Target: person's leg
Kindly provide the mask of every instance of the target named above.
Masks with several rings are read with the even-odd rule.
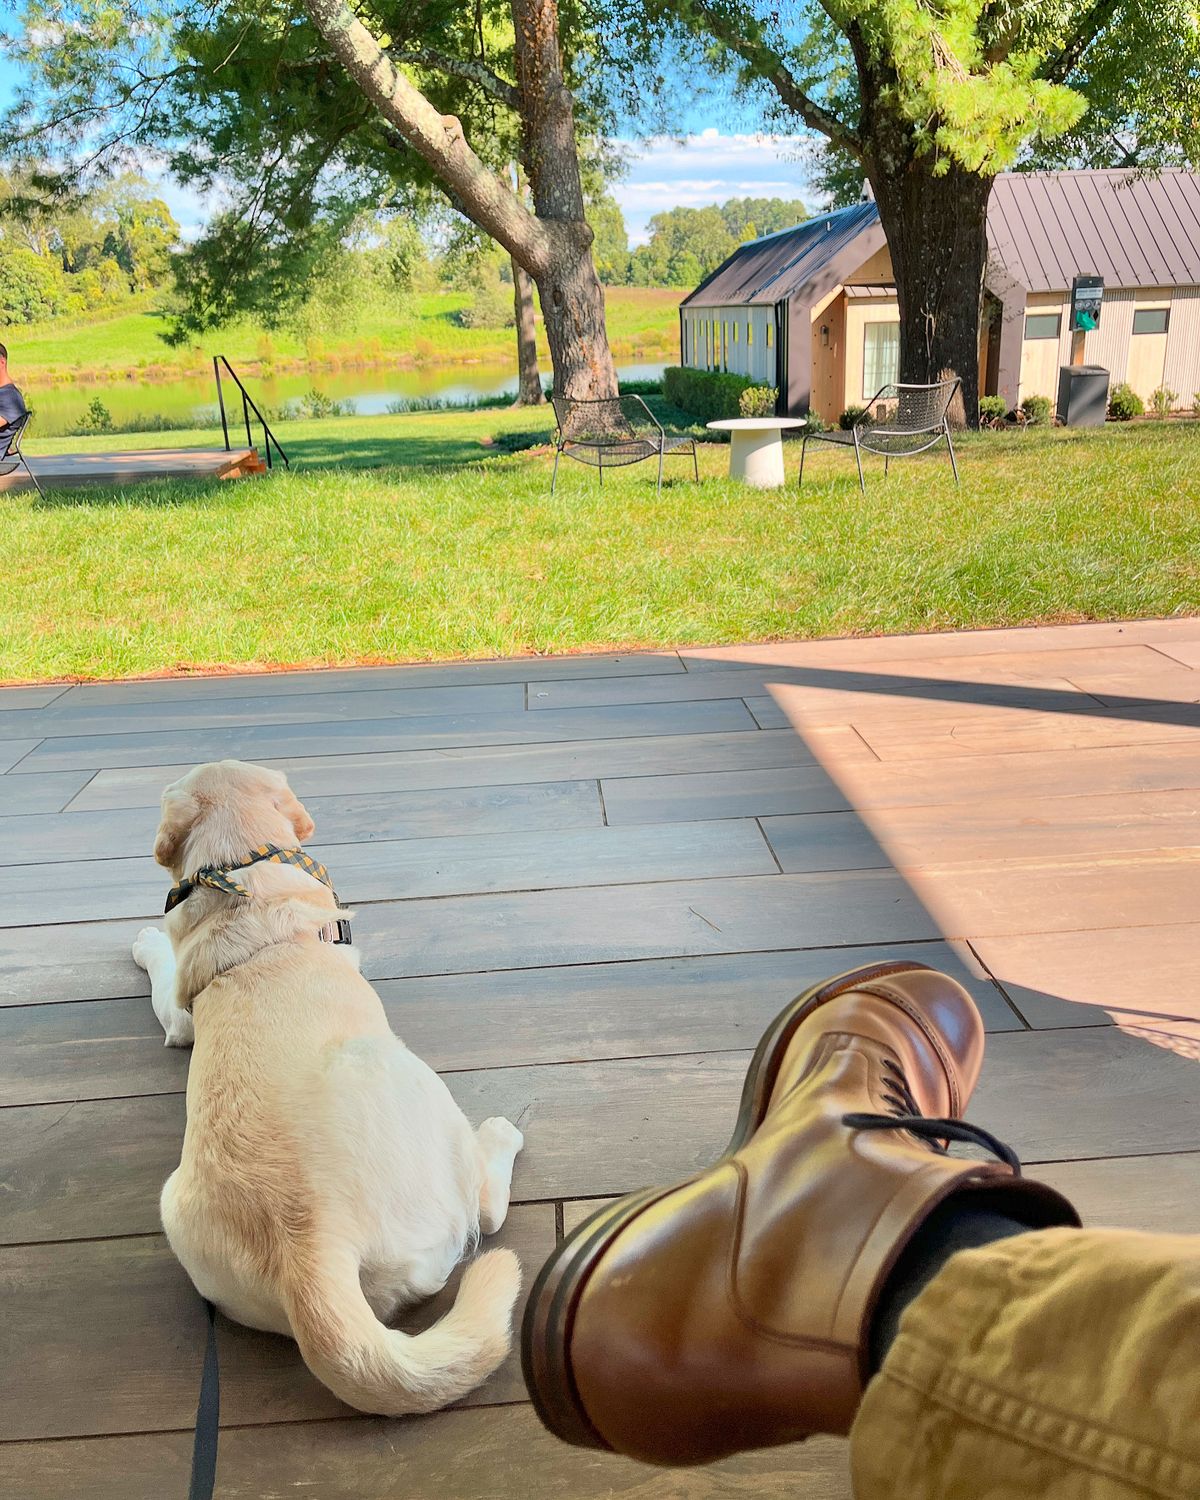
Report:
[[[1200,1237],[1145,1235],[1126,1231],[1057,1229],[1000,1238],[946,1259],[904,1310],[880,1370],[868,1386],[850,1437],[855,1500],[1195,1500],[1200,1482]]]
[[[969,995],[946,975],[906,961],[872,965],[814,987],[780,1014],[764,1036],[749,1070],[734,1138],[723,1158],[681,1185],[631,1195],[607,1207],[558,1246],[531,1291],[523,1331],[524,1371],[536,1409],[550,1430],[567,1441],[665,1464],[701,1463],[738,1450],[794,1441],[817,1432],[846,1433],[902,1305],[921,1294],[928,1278],[963,1248],[1078,1220],[1069,1204],[1051,1189],[1025,1179],[1010,1149],[961,1118],[979,1073],[983,1026]],[[948,1154],[947,1142],[969,1142],[997,1160],[970,1160]]]

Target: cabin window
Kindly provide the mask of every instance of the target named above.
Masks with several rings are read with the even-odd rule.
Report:
[[[753,346],[753,326],[752,322],[748,322],[746,332],[746,343],[748,349]]]
[[[1061,313],[1035,314],[1026,315],[1025,324],[1024,339],[1031,340],[1059,339],[1061,326]]]
[[[1167,332],[1169,320],[1169,310],[1165,308],[1159,309],[1146,308],[1134,310],[1132,331],[1134,335],[1145,334],[1163,334]]]
[[[736,322],[732,325],[733,333],[733,343],[737,344],[739,340],[739,326]]]
[[[766,348],[771,349],[773,345],[773,326],[769,321],[766,328]]]
[[[867,322],[864,331],[864,353],[862,398],[869,401],[881,388],[898,380],[899,362],[899,322]]]

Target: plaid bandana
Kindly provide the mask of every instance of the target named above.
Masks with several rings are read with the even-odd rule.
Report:
[[[178,882],[167,894],[164,913],[169,913],[200,886],[248,898],[250,892],[234,876],[234,872],[260,862],[292,865],[319,880],[332,892],[336,903],[341,905],[326,868],[299,848],[286,849],[271,845],[262,845],[236,864],[223,867],[207,866]],[[339,920],[328,924],[319,931],[323,941],[348,944],[352,942],[349,921]]]

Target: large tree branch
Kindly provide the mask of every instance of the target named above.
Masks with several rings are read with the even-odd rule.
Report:
[[[814,100],[806,93],[780,54],[759,36],[750,34],[740,28],[724,6],[709,4],[704,0],[691,0],[690,10],[715,37],[745,62],[756,75],[773,87],[781,102],[813,129],[825,135],[830,141],[857,156],[861,155],[861,144],[856,132]]]
[[[1075,30],[1058,50],[1047,57],[1038,71],[1038,76],[1048,82],[1063,83],[1079,62],[1083,55],[1104,29],[1115,14],[1118,7],[1118,0],[1097,0],[1084,14]]]
[[[414,65],[467,80],[476,84],[488,94],[518,113],[521,105],[521,97],[516,87],[501,77],[484,62],[475,58],[456,58],[432,48],[422,47],[388,54],[395,62]]]
[[[307,9],[320,35],[368,100],[422,158],[460,202],[469,218],[506,249],[536,278],[549,267],[552,243],[545,228],[518,200],[510,187],[483,163],[468,145],[458,119],[442,115],[392,62],[370,31],[359,21],[345,0],[305,0]]]

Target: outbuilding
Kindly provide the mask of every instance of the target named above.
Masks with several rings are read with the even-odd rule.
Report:
[[[1056,398],[1060,365],[1072,363],[1071,295],[1076,277],[1099,277],[1104,284],[1098,326],[1083,335],[1082,361],[1109,369],[1112,383],[1127,381],[1144,400],[1163,387],[1174,393],[1173,405],[1190,409],[1200,396],[1200,174],[1175,169],[1151,177],[1124,170],[1001,174],[993,187],[988,214],[989,251],[979,349],[981,393],[1001,395],[1012,407],[1032,394]],[[812,218],[792,229],[744,244],[681,303],[681,360],[686,367],[734,372],[779,389],[779,410],[794,415],[812,410],[829,422],[898,376],[899,317],[890,257],[875,203],[865,202]]]

